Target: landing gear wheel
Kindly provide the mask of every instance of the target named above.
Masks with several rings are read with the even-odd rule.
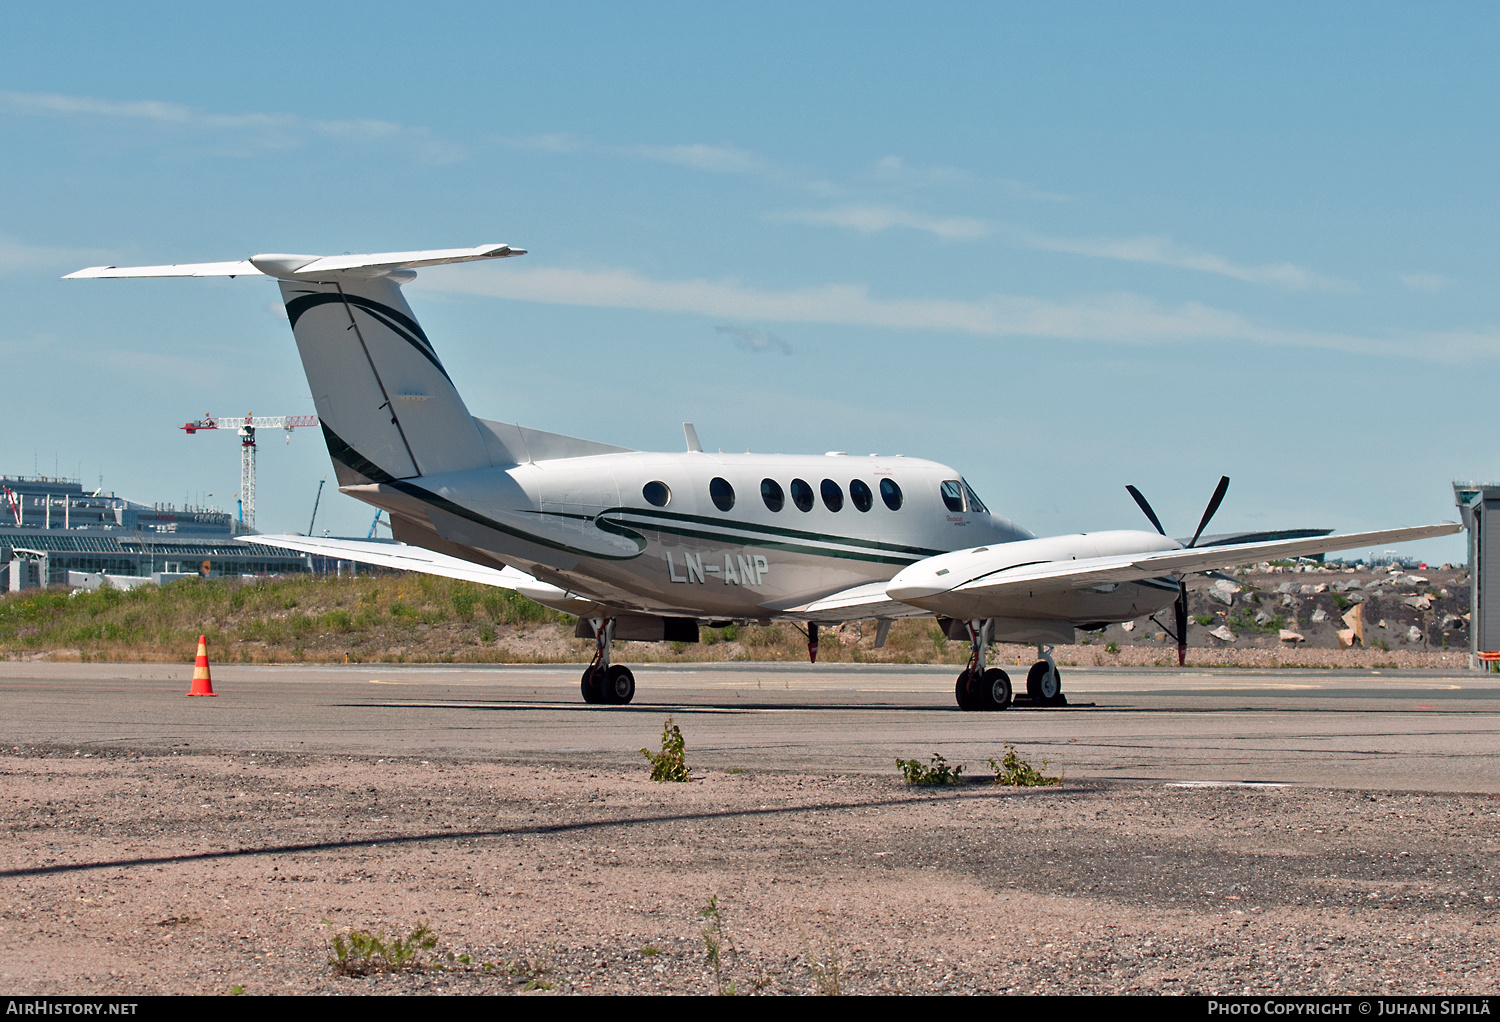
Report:
[[[581,681],[581,691],[584,701],[589,704],[599,704],[605,702],[606,687],[599,683],[602,679],[595,676],[604,673],[596,670],[591,664],[583,673]]]
[[[984,672],[979,687],[979,694],[982,710],[1003,710],[1009,707],[1012,701],[1012,686],[1008,674],[997,668],[990,668]]]
[[[1041,706],[1059,706],[1066,705],[1066,700],[1062,693],[1060,672],[1045,661],[1038,661],[1029,669],[1027,681],[1027,693],[1035,704]]]
[[[974,711],[982,709],[980,685],[976,683],[972,673],[967,669],[958,676],[955,689],[956,700],[960,709],[966,711]]]
[[[636,687],[632,672],[624,665],[615,665],[608,668],[603,689],[603,702],[618,705],[629,704],[633,698]]]

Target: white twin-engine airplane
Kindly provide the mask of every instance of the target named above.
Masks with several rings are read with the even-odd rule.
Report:
[[[957,471],[936,462],[900,457],[745,455],[703,452],[689,423],[684,453],[651,453],[473,417],[401,293],[418,267],[524,255],[506,244],[464,249],[335,256],[265,254],[240,262],[82,269],[68,278],[265,275],[278,281],[341,491],[388,512],[397,544],[287,536],[255,536],[252,541],[505,587],[579,618],[578,635],[596,639],[596,654],[581,678],[586,703],[628,704],[636,691],[632,672],[610,660],[612,640],[697,641],[700,621],[804,624],[815,660],[819,625],[875,618],[880,647],[894,618],[936,615],[950,638],[969,640],[972,654],[956,685],[957,704],[964,710],[1002,710],[1013,700],[1009,675],[986,664],[986,648],[994,641],[1036,643],[1039,658],[1027,674],[1027,694],[1041,705],[1065,703],[1051,644],[1073,642],[1075,629],[1128,621],[1175,604],[1179,652],[1186,633],[1185,575],[1247,564],[1451,534],[1461,527],[1452,523],[1340,536],[1239,537],[1196,545],[1228,486],[1224,478],[1191,541],[1169,539],[1144,498],[1130,490],[1157,531],[1110,531],[1042,538],[989,511]]]

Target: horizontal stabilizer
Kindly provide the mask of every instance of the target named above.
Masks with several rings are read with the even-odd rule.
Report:
[[[164,277],[190,277],[260,275],[293,280],[315,280],[345,274],[368,277],[379,276],[392,271],[447,264],[524,255],[526,250],[502,244],[490,244],[470,248],[327,256],[309,255],[263,254],[239,261],[129,267],[109,266],[91,267],[66,275],[63,279]]]

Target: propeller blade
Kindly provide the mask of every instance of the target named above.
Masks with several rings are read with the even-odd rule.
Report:
[[[1194,547],[1204,529],[1219,507],[1227,491],[1230,481],[1229,477],[1223,475],[1219,482],[1196,531],[1186,547],[1190,548]]]
[[[1139,490],[1132,485],[1127,485],[1126,489],[1156,529],[1160,535],[1167,535],[1154,511]]]

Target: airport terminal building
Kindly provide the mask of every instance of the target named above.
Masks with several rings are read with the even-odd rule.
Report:
[[[278,574],[310,571],[308,557],[288,550],[235,541],[242,528],[229,514],[213,509],[178,509],[170,504],[143,505],[102,491],[85,492],[79,480],[36,475],[0,477],[0,592],[67,583],[69,572],[134,576],[198,574],[210,576]]]

